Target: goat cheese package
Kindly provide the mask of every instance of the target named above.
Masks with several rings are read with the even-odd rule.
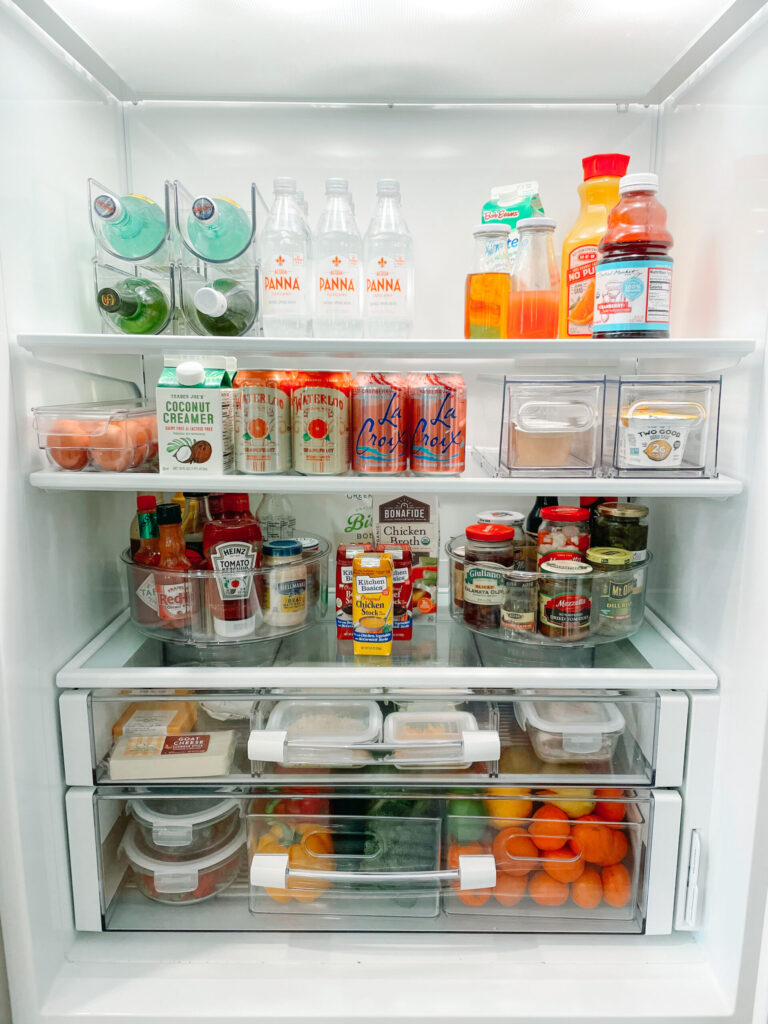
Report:
[[[235,753],[236,735],[232,729],[207,733],[192,733],[169,735],[122,736],[114,745],[109,760],[109,776],[111,781],[128,781],[164,779],[183,779],[225,776],[229,774]]]

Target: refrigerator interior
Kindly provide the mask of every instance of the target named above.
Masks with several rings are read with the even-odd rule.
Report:
[[[5,835],[0,848],[0,903],[16,1023],[88,1019],[304,1020],[465,1020],[515,1015],[535,1020],[752,1019],[768,874],[766,715],[760,586],[753,553],[762,535],[766,502],[763,357],[768,259],[768,124],[765,101],[768,13],[755,3],[646,4],[630,24],[619,6],[598,3],[563,14],[560,5],[495,5],[482,16],[433,2],[396,10],[378,26],[341,16],[341,5],[299,4],[307,40],[288,47],[282,8],[265,3],[263,16],[228,5],[214,61],[200,39],[206,8],[95,6],[63,0],[44,9],[6,1],[0,9],[0,125],[2,130],[0,268],[8,362],[2,369],[6,415],[0,482],[5,564],[0,655],[0,805]],[[716,754],[691,759],[712,768],[711,821],[705,837],[699,929],[670,935],[386,935],[77,933],[73,922],[55,674],[126,606],[117,561],[133,510],[130,492],[47,491],[29,486],[28,473],[41,466],[28,411],[35,404],[121,397],[143,370],[130,355],[35,357],[17,345],[19,334],[99,331],[92,295],[86,178],[157,196],[166,177],[244,198],[253,179],[267,195],[273,175],[297,175],[316,221],[326,175],[348,174],[364,227],[379,175],[397,175],[417,252],[417,338],[459,338],[471,233],[490,185],[537,177],[547,213],[558,220],[558,244],[576,213],[581,156],[606,149],[631,153],[633,170],[657,169],[675,243],[674,336],[757,339],[756,351],[742,360],[665,362],[663,369],[725,370],[719,468],[745,487],[731,498],[651,498],[654,552],[649,604],[718,676],[721,696]],[[482,379],[480,363],[468,365],[471,433],[489,444],[501,411],[501,384]],[[339,502],[295,496],[298,520],[331,537]],[[483,497],[441,498],[441,536],[456,534]],[[533,33],[537,44],[517,63],[493,36],[501,38]],[[125,24],[154,25],[151,32],[126,45]],[[515,495],[513,506],[526,510],[532,497]],[[399,356],[376,365],[403,367]],[[693,737],[711,750],[715,737]]]

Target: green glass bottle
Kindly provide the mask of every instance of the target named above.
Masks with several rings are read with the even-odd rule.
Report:
[[[255,303],[253,297],[246,287],[233,279],[216,279],[194,293],[194,304],[200,325],[208,335],[237,336],[244,334],[251,326],[255,317]]]
[[[100,310],[120,332],[132,334],[156,334],[164,328],[168,321],[170,310],[168,299],[158,285],[147,279],[138,277],[130,277],[117,282],[113,286],[101,288],[97,294],[97,300]]]

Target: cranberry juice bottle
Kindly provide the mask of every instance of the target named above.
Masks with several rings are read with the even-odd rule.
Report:
[[[607,230],[599,246],[599,256],[596,269],[593,332],[594,338],[669,338],[669,328],[673,260],[668,256],[674,240],[666,227],[666,211],[656,198],[658,176],[651,173],[626,175],[619,184],[620,201],[609,213]]]
[[[221,516],[206,523],[203,532],[203,550],[209,566],[217,575],[206,581],[206,603],[211,614],[216,638],[225,641],[233,641],[251,636],[262,618],[258,569],[261,563],[261,549],[262,535],[258,520],[250,513],[248,494],[226,494],[221,496]]]

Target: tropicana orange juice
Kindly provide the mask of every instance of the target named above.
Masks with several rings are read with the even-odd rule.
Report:
[[[619,181],[626,171],[630,156],[617,153],[595,155],[583,158],[584,182],[577,188],[582,202],[579,216],[563,244],[558,337],[563,338],[591,338],[595,289],[595,268],[598,255],[598,246],[606,230],[608,214],[619,201]]]

